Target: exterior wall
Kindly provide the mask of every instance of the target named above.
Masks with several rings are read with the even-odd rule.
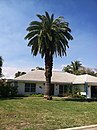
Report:
[[[22,94],[20,95],[27,94],[31,94],[33,92],[25,92],[25,83],[33,83],[35,82],[18,82],[18,94]],[[39,93],[43,94],[44,92],[44,83],[34,83],[36,84],[36,92],[34,93]]]
[[[91,98],[91,85],[88,85],[88,89],[87,98]]]
[[[84,92],[84,85],[78,85],[80,84],[76,85],[72,85],[77,88],[82,92]]]
[[[91,98],[91,86],[93,85],[85,84],[86,85],[81,84],[83,85],[79,84],[78,85],[74,85],[72,86],[78,88],[81,94],[82,95],[86,95],[87,98]],[[32,94],[32,92],[25,92],[25,83],[34,83],[36,82],[19,82],[17,83],[18,89],[18,94],[22,95],[27,94]],[[45,84],[43,83],[36,83],[36,91],[35,93],[39,94],[37,93],[44,94],[45,86]],[[54,95],[57,96],[59,95],[59,86],[62,84],[54,84]]]
[[[44,94],[44,90],[45,86],[44,83],[36,83],[36,93],[39,93]]]
[[[76,84],[78,85],[73,85],[73,87],[76,87],[79,91],[81,94],[82,95],[86,95],[87,91],[86,93],[86,86],[83,84]]]
[[[85,85],[73,85],[79,88],[80,92],[81,92],[81,95],[86,95],[87,98],[93,98],[91,97],[91,86],[93,86],[93,85],[90,84],[85,84]],[[94,86],[96,86],[94,85]]]
[[[25,92],[25,84],[23,82],[19,82],[18,85],[18,94],[23,95]]]
[[[25,92],[25,83],[34,83],[36,82],[18,82],[18,94],[22,94],[20,95],[27,94],[31,94],[31,92]],[[37,93],[44,94],[45,88],[45,84],[43,83],[36,83],[36,91],[35,93],[39,94]],[[59,95],[59,85],[55,84],[54,85],[54,94],[55,96]]]
[[[55,84],[54,87],[54,95],[57,96],[59,95],[59,85]]]

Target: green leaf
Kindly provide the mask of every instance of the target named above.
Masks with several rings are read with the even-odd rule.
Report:
[[[28,33],[25,37],[24,39],[28,39],[29,40],[36,35],[38,35],[39,32],[38,31],[35,31]]]
[[[41,22],[36,21],[32,21],[30,24],[31,25],[41,26]]]
[[[44,20],[43,19],[42,15],[38,14],[36,15],[40,20]]]
[[[32,46],[34,42],[35,43],[39,43],[37,41],[38,35],[34,36],[36,37],[32,37],[32,39],[28,42],[28,46]]]
[[[47,35],[50,41],[52,41],[52,35],[51,37],[49,33],[47,33]]]

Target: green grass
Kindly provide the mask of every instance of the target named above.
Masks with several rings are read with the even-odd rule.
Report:
[[[0,99],[0,130],[52,130],[61,128],[65,128],[70,127],[87,125],[96,124],[97,122],[97,102],[89,102],[71,101],[66,101],[62,99],[64,98],[54,98],[52,101],[44,100],[43,97],[22,97],[24,98],[10,99],[3,100],[5,99]]]

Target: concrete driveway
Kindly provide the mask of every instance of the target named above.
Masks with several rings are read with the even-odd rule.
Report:
[[[78,127],[70,128],[62,129],[58,129],[61,130],[97,130],[97,124],[95,125],[86,126]]]

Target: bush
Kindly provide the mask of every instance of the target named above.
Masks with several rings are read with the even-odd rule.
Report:
[[[30,96],[35,97],[43,97],[45,95],[41,94],[33,94]]]
[[[15,86],[14,86],[4,80],[3,79],[0,83],[0,96],[3,97],[12,97],[17,95],[17,88],[19,87]]]
[[[85,96],[83,95],[74,94],[73,97],[74,98],[86,99],[85,98]]]

